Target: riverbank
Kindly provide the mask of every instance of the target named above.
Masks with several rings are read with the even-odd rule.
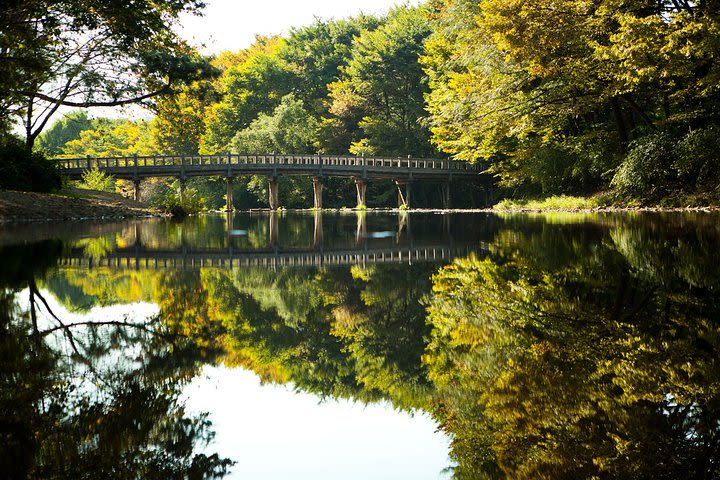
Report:
[[[116,194],[98,191],[74,189],[67,189],[55,194],[46,194],[30,192],[10,191],[0,191],[0,222],[5,223],[94,219],[112,219],[145,217],[162,215],[159,211],[143,204]]]
[[[157,217],[167,215],[144,204],[117,194],[98,191],[78,189],[66,189],[58,193],[52,194],[0,190],[0,223],[18,223],[52,221],[85,220],[107,220],[129,218]],[[406,212],[445,213],[530,213],[553,212],[588,213],[658,211],[670,212],[683,211],[720,211],[720,204],[676,206],[625,203],[611,204],[605,196],[579,197],[558,196],[539,200],[504,200],[490,208],[450,209],[399,209]],[[399,210],[388,208],[369,208],[360,210],[345,208],[341,209],[323,209],[322,212],[390,212]],[[314,212],[314,209],[300,209],[296,211]],[[258,209],[257,211],[269,211],[266,209]]]
[[[668,196],[653,200],[649,199],[644,201],[630,198],[623,198],[613,193],[601,193],[589,197],[559,196],[553,196],[542,199],[504,199],[492,207],[492,211],[501,212],[601,212],[666,211],[670,212],[679,211],[715,211],[720,210],[720,199],[714,192],[701,194]]]

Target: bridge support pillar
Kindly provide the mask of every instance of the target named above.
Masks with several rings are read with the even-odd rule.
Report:
[[[133,199],[138,202],[139,202],[141,197],[140,194],[140,187],[141,181],[137,178],[133,180]]]
[[[410,242],[412,248],[412,236],[410,220],[410,213],[406,211],[400,211],[398,214],[398,230],[396,236],[396,243],[400,244],[400,241],[403,236],[403,231],[405,231],[406,235]]]
[[[409,182],[399,180],[395,180],[396,185],[398,194],[397,199],[399,208],[409,208],[410,203],[411,183]]]
[[[360,211],[356,213],[356,244],[359,245],[367,242],[367,234],[366,211]]]
[[[361,208],[366,206],[366,196],[367,184],[365,180],[357,177],[354,177],[357,195],[357,208]]]
[[[277,210],[279,207],[278,184],[277,177],[269,177],[268,182],[269,207],[272,210]]]
[[[233,192],[233,178],[227,176],[226,181],[226,200],[225,211],[230,212],[234,211]]]
[[[277,247],[278,240],[279,236],[279,220],[277,212],[271,212],[268,219],[269,223],[269,241],[270,245],[273,249]]]
[[[449,209],[451,206],[450,183],[448,182],[441,185],[441,187],[442,205],[443,209]]]
[[[314,204],[314,208],[318,210],[322,209],[322,199],[323,185],[321,177],[313,177],[313,184]]]
[[[185,197],[186,187],[186,179],[180,177],[179,182],[179,187],[178,192],[181,203],[183,201]]]
[[[317,211],[314,214],[314,227],[313,242],[313,246],[317,248],[318,247],[322,246],[323,242],[323,232],[322,213]]]

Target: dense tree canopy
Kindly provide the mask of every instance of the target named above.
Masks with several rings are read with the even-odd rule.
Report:
[[[351,119],[360,117],[356,127],[359,131],[351,152],[386,155],[400,155],[429,156],[428,131],[421,121],[424,116],[424,95],[427,91],[427,81],[418,60],[423,50],[423,41],[430,33],[422,8],[403,8],[392,9],[386,21],[376,30],[364,32],[355,40],[350,58],[340,79],[330,85],[330,94],[333,101],[330,111],[342,122],[345,115],[350,115]]]
[[[612,0],[591,3],[572,0],[525,2],[448,0],[435,2],[435,26],[424,61],[431,80],[432,93],[428,97],[434,142],[443,150],[467,161],[489,161],[490,167],[507,186],[535,186],[545,193],[591,190],[607,185],[624,154],[639,144],[630,142],[663,130],[677,141],[689,130],[705,128],[717,124],[718,80],[718,9],[709,2],[647,1],[616,2]],[[642,187],[644,193],[671,180],[650,173],[651,181]],[[670,164],[659,167],[676,181],[681,177],[678,167]]]

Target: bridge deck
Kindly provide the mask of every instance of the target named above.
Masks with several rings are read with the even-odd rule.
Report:
[[[241,175],[257,174],[275,177],[279,175],[340,176],[364,178],[382,178],[400,180],[449,180],[458,176],[466,177],[480,174],[479,166],[459,161],[432,159],[312,155],[286,155],[264,154],[250,155],[226,154],[222,155],[183,156],[146,156],[91,158],[73,158],[56,160],[61,170],[72,179],[79,179],[86,170],[97,168],[118,178],[133,179],[152,177],[173,177],[184,178],[196,176],[223,176],[231,178]]]

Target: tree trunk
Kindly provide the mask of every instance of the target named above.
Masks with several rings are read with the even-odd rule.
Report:
[[[612,97],[610,101],[611,106],[621,144],[624,149],[628,142],[629,138],[627,126],[625,122],[624,116],[619,102],[617,97]]]

